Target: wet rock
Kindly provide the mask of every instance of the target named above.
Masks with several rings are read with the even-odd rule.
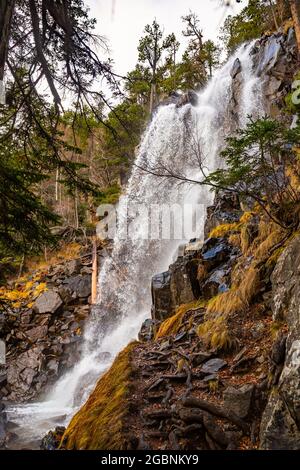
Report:
[[[17,399],[21,400],[26,399],[26,393],[30,391],[33,380],[42,366],[43,360],[42,348],[37,346],[19,355],[16,360],[11,361],[8,366],[7,371],[7,383],[13,392],[10,397],[12,400]],[[32,390],[32,394],[34,394],[34,390]]]
[[[229,258],[231,250],[226,239],[224,238],[209,238],[204,242],[202,250],[202,259],[209,270],[214,268],[227,261]]]
[[[146,319],[143,323],[141,327],[140,331],[138,335],[138,339],[143,342],[147,342],[153,340],[159,323],[158,321],[151,319]]]
[[[202,295],[205,299],[210,299],[215,296],[221,293],[228,291],[230,286],[230,280],[229,276],[231,271],[227,268],[222,267],[221,269],[217,269],[212,272],[209,276],[207,280],[201,285],[201,289]]]
[[[168,271],[163,273],[155,275],[152,279],[151,289],[152,295],[152,312],[151,312],[153,320],[163,320],[169,316],[172,309],[171,292],[170,285],[171,277],[171,273]]]
[[[198,102],[198,96],[196,92],[192,90],[189,90],[188,92],[184,94],[179,96],[177,100],[176,106],[177,108],[187,105],[185,104],[190,104],[193,106],[197,106]]]
[[[202,248],[203,244],[203,240],[195,239],[194,240],[190,240],[190,241],[188,244],[184,245],[184,250],[183,255],[194,255],[198,253],[199,253]]]
[[[242,214],[239,201],[236,195],[229,191],[225,191],[217,194],[213,205],[207,208],[207,215],[204,228],[204,235],[205,239],[209,238],[210,231],[219,225],[231,223],[238,222]]]
[[[227,365],[227,362],[225,360],[218,358],[214,358],[216,359],[211,359],[204,364],[201,368],[201,372],[206,373],[204,374],[209,374],[211,375],[216,373],[222,369]]]
[[[41,294],[37,299],[34,304],[33,308],[35,312],[40,314],[49,313],[53,314],[57,312],[58,310],[62,305],[62,300],[58,293],[52,290],[50,290]]]
[[[254,384],[246,384],[238,388],[236,388],[231,386],[226,389],[223,394],[224,401],[224,405],[230,413],[235,413],[239,417],[243,419],[247,417],[249,413],[251,406],[254,389]]]
[[[57,375],[59,366],[59,364],[58,360],[54,359],[51,359],[47,364],[47,370],[53,375]]]
[[[49,431],[47,435],[43,437],[40,448],[42,449],[40,450],[57,450],[59,447],[62,438],[66,428],[61,426],[57,427],[56,427],[54,431]]]
[[[177,306],[191,302],[200,296],[200,291],[198,282],[197,277],[197,267],[192,254],[191,258],[190,256],[180,257],[175,263],[171,265],[169,269],[170,273],[170,281],[171,303],[174,311],[177,307]]]
[[[234,79],[235,79],[238,74],[242,71],[242,68],[241,63],[239,58],[236,58],[232,67],[230,74],[233,80]]]

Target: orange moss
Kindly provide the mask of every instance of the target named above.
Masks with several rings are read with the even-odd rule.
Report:
[[[223,224],[219,225],[210,231],[209,237],[215,238],[222,237],[223,237],[231,233],[231,232],[238,231],[240,227],[241,226],[237,223],[231,223],[227,224]]]
[[[244,310],[248,307],[251,301],[259,289],[260,280],[259,279],[259,272],[253,265],[248,270],[244,272],[243,277],[238,285],[234,285],[230,290],[215,297],[208,302],[207,313],[216,313],[226,315],[232,314]]]
[[[138,342],[133,342],[126,347],[116,358],[112,366],[99,380],[94,390],[85,404],[72,419],[63,437],[61,446],[69,450],[126,450],[128,447],[128,437],[126,434],[126,418],[129,411],[129,400],[130,378],[132,373],[131,360],[132,354]]]
[[[182,324],[183,317],[190,306],[190,304],[186,304],[181,306],[180,306],[175,314],[169,318],[162,322],[156,335],[155,340],[157,340],[163,337],[171,335],[177,333]]]
[[[188,304],[184,304],[179,307],[176,312],[172,317],[166,319],[160,326],[155,338],[157,340],[163,337],[171,335],[177,333],[182,325],[183,318],[188,311],[194,308],[199,308],[205,304],[202,302],[196,301]]]

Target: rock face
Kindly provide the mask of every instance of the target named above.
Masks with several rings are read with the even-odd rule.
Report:
[[[202,243],[199,239],[190,241],[186,246],[180,249],[180,254],[176,262],[172,264],[167,272],[155,275],[152,279],[152,320],[161,321],[173,315],[178,307],[183,304],[187,304],[201,297],[207,299],[228,290],[230,286],[230,273],[232,264],[239,254],[239,250],[229,244],[226,237],[208,238]],[[242,213],[237,199],[231,192],[224,192],[216,196],[215,204],[207,209],[207,218],[205,228],[205,235],[208,235],[211,230],[220,224],[238,222]],[[203,271],[200,277],[199,270]]]
[[[80,357],[82,333],[85,321],[90,311],[89,299],[91,290],[91,255],[89,254],[85,257],[63,262],[58,265],[50,266],[47,273],[39,280],[47,289],[36,298],[31,309],[26,305],[30,299],[25,301],[25,305],[15,309],[9,308],[0,315],[0,339],[5,340],[7,352],[7,366],[1,366],[0,375],[0,399],[20,402],[32,399],[42,392],[65,371],[74,365]]]
[[[207,208],[207,217],[205,222],[204,233],[204,238],[208,239],[210,231],[219,225],[231,223],[238,222],[242,214],[240,204],[238,198],[232,193],[228,191],[225,191],[215,197],[214,205]]]
[[[153,303],[152,312],[152,318],[156,320],[163,320],[171,315],[179,305],[191,302],[192,301],[199,296],[199,287],[197,279],[197,266],[194,262],[195,251],[188,254],[183,256],[179,256],[176,262],[170,266],[168,271],[157,275],[152,278],[152,299]]]
[[[287,322],[289,331],[286,341],[286,355],[283,369],[276,388],[272,392],[263,416],[261,427],[261,449],[300,449],[300,325],[299,305],[300,291],[300,238],[298,235],[290,244],[282,254],[272,275],[273,295],[273,320]],[[284,341],[273,352],[273,360],[282,361]]]

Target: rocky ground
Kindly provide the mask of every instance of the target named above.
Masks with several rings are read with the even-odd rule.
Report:
[[[4,427],[6,420],[4,403],[15,403],[28,402],[43,395],[54,382],[77,362],[80,356],[84,324],[90,313],[91,293],[92,247],[90,242],[79,240],[79,242],[64,246],[55,256],[54,262],[48,261],[32,270],[16,281],[12,280],[7,287],[0,290],[3,308],[0,314],[0,338],[6,342],[6,366],[1,366],[0,377],[0,403],[2,414],[0,414],[0,445],[4,445],[5,437]],[[98,255],[100,261],[104,251],[99,247]]]

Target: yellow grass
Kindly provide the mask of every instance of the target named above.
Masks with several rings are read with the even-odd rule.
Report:
[[[72,419],[62,439],[62,446],[69,450],[126,450],[128,447],[128,436],[126,432],[126,420],[129,409],[129,400],[130,378],[132,373],[131,362],[132,355],[137,343],[133,342],[118,355],[110,369],[100,378],[94,390],[85,404]]]
[[[182,325],[183,319],[186,313],[191,309],[204,306],[205,304],[204,302],[196,301],[190,303],[181,305],[173,316],[165,320],[160,326],[155,338],[157,340],[163,337],[169,336],[177,333]]]
[[[211,348],[219,350],[229,350],[236,345],[236,340],[232,336],[229,331],[228,325],[225,316],[221,316],[210,320],[206,321],[197,328],[197,333],[201,340],[204,342],[205,346]]]
[[[209,235],[209,237],[214,238],[224,237],[225,236],[234,231],[240,230],[239,229],[239,224],[237,223],[231,223],[229,224],[223,224],[219,225],[213,229],[212,230]]]

